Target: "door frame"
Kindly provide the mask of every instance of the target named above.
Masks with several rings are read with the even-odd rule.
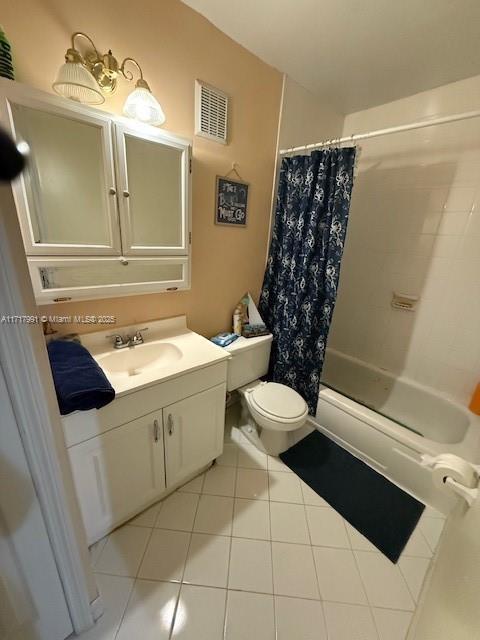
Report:
[[[65,462],[67,455],[42,329],[38,324],[4,324],[0,325],[0,359],[29,468],[45,521],[74,630],[79,633],[91,627],[94,621],[89,592],[93,574],[85,562],[87,551],[85,533],[82,529],[78,505],[75,500],[71,473]],[[0,322],[3,315],[35,316],[37,312],[10,185],[0,185]]]

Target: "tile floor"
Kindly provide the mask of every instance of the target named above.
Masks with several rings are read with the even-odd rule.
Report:
[[[93,630],[80,636],[81,640],[168,640],[388,640],[404,640],[426,572],[444,524],[444,518],[429,508],[425,511],[398,564],[394,566],[325,502],[277,459],[261,454],[247,442],[235,427],[226,436],[225,450],[216,465],[99,542],[91,549],[92,559],[106,611]]]

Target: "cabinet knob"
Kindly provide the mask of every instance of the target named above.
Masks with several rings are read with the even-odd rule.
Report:
[[[174,428],[174,422],[172,414],[168,414],[167,423],[168,432],[170,436],[173,434]]]
[[[116,195],[116,189],[112,187],[110,188],[109,189],[109,194],[112,195]]]
[[[126,198],[128,198],[130,195],[129,191],[125,190],[123,192],[123,196]]]
[[[158,442],[159,438],[159,424],[157,419],[155,419],[153,423],[154,429],[153,431],[154,435],[154,441],[157,442]]]

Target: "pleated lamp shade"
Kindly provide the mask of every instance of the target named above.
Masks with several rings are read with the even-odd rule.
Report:
[[[154,125],[162,125],[166,119],[161,106],[149,90],[143,87],[137,86],[132,93],[129,94],[125,102],[123,110],[124,114],[142,122]]]
[[[68,61],[61,66],[52,87],[56,93],[70,99],[86,104],[91,104],[95,105],[102,104],[105,100],[100,88],[95,79],[88,70],[82,63]]]

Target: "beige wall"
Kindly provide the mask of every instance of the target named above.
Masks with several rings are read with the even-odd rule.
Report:
[[[280,131],[279,129],[279,149],[302,145],[321,141],[330,138],[341,136],[345,117],[329,106],[326,100],[313,94],[287,76],[285,80]]]
[[[126,0],[67,2],[63,0],[20,0],[3,5],[1,21],[13,47],[18,81],[49,91],[56,72],[62,62],[72,32],[82,30],[88,33],[102,52],[110,48],[118,58],[133,56],[142,64],[145,77],[164,108],[167,119],[164,129],[193,139],[193,239],[192,290],[187,292],[155,294],[72,303],[42,307],[42,312],[59,314],[114,314],[119,326],[185,313],[191,328],[207,336],[230,327],[233,307],[247,289],[257,298],[262,283],[269,222],[282,82],[282,75],[231,40],[201,16],[177,0],[145,0],[136,4]],[[196,77],[218,87],[231,96],[229,144],[225,146],[198,137],[194,138],[194,82]],[[240,173],[250,184],[248,223],[246,230],[213,225],[215,176],[229,172],[234,161]],[[120,80],[118,92],[104,104],[106,110],[120,114],[125,97],[133,86]],[[89,327],[81,326],[72,328],[85,332]]]

